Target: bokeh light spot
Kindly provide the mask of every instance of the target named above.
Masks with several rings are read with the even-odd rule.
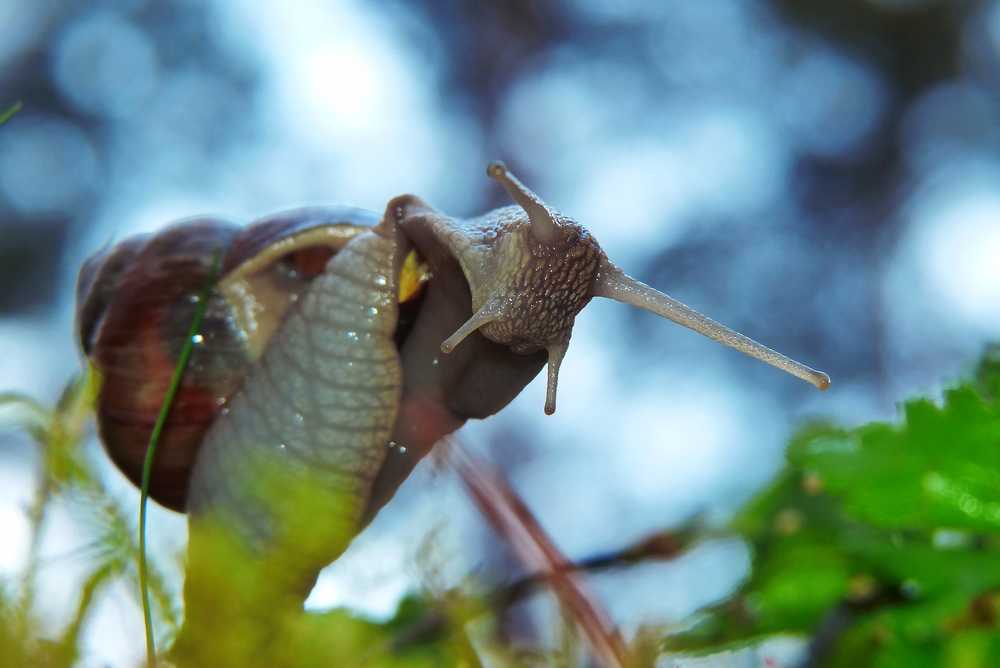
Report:
[[[919,267],[931,281],[941,305],[972,325],[987,328],[1000,328],[1000,240],[1000,177],[988,181],[974,180],[963,187],[953,184],[953,188],[935,188],[917,198],[913,205],[915,250]]]
[[[0,192],[21,213],[27,215],[70,212],[82,198],[92,193],[97,184],[99,168],[97,156],[88,138],[75,126],[65,121],[49,118],[19,118],[17,132],[0,133]]]
[[[860,150],[879,125],[888,102],[888,92],[872,68],[836,52],[817,50],[807,55],[790,70],[779,98],[779,107],[785,122],[792,130],[806,151],[824,157],[841,157]]]
[[[110,116],[122,116],[136,111],[148,97],[157,84],[157,55],[149,37],[139,28],[114,14],[99,12],[71,24],[59,40],[54,52],[54,77],[59,89],[74,106],[83,111]]]

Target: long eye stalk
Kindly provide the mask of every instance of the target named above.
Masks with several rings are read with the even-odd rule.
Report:
[[[716,341],[773,366],[814,385],[821,390],[827,389],[831,383],[828,375],[789,358],[713,320],[678,301],[629,276],[611,262],[605,261],[595,284],[594,295],[608,298],[649,311],[693,330]]]

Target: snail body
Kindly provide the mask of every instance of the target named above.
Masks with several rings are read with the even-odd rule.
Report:
[[[222,253],[222,273],[210,297],[205,323],[154,463],[151,494],[161,505],[189,512],[192,524],[210,516],[231,527],[261,554],[280,542],[287,517],[275,510],[275,499],[305,476],[319,480],[337,502],[324,511],[320,535],[302,571],[313,574],[340,554],[352,537],[388,501],[415,465],[440,439],[471,419],[491,416],[510,402],[547,365],[546,414],[555,410],[560,365],[568,349],[575,317],[595,295],[647,309],[826,389],[830,379],[719,324],[630,277],[612,263],[584,227],[547,206],[498,162],[487,173],[505,187],[516,203],[468,220],[450,218],[411,194],[390,199],[382,215],[345,207],[304,209],[266,218],[244,229],[217,219],[196,219],[175,225],[155,236],[128,240],[88,261],[79,280],[78,329],[83,350],[104,377],[98,408],[101,437],[113,461],[137,483],[148,437],[193,312],[193,300],[206,282],[215,254]],[[413,271],[404,269],[410,257],[418,257],[417,287],[400,293],[400,281],[413,283]],[[260,470],[278,471],[271,485],[256,485]]]

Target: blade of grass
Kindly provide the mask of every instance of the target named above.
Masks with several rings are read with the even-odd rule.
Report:
[[[23,572],[20,577],[19,598],[15,617],[12,624],[14,637],[24,638],[28,637],[34,596],[34,585],[38,562],[38,548],[41,540],[42,528],[51,496],[52,486],[50,476],[45,472],[38,483],[30,506],[27,512],[29,523],[29,546]],[[0,394],[0,413],[12,409],[17,416],[9,422],[23,429],[40,447],[44,448],[49,438],[55,418],[52,412],[35,400],[19,393],[6,392]],[[44,459],[46,453],[42,448],[40,456]],[[6,427],[6,418],[2,424]]]
[[[28,510],[29,530],[29,544],[24,570],[21,576],[20,597],[14,629],[18,637],[27,637],[31,614],[34,607],[35,581],[40,564],[40,547],[51,502],[61,483],[66,481],[67,462],[78,455],[94,405],[100,382],[98,375],[89,365],[85,373],[70,381],[55,409],[50,410],[31,398],[15,393],[0,393],[0,408],[15,408],[25,415],[18,421],[39,445],[43,471],[36,488],[33,500]]]
[[[156,448],[185,372],[204,318],[211,291],[215,284],[220,265],[221,252],[216,252],[209,277],[199,296],[192,322],[183,345],[169,385],[151,434],[144,461],[141,490],[139,521],[139,573],[145,630],[148,668],[153,668],[155,664],[155,641],[153,635],[148,583],[146,548],[146,520],[150,481]]]
[[[53,413],[39,402],[32,398],[18,392],[1,392],[0,397],[0,410],[12,410],[15,414],[15,419],[9,421],[14,425],[24,430],[39,444],[44,444],[50,431],[53,419]],[[4,420],[1,425],[8,421]]]
[[[4,111],[0,113],[0,125],[2,125],[12,118],[17,112],[21,110],[22,106],[21,101],[18,101]]]
[[[69,668],[77,663],[79,656],[79,639],[84,623],[99,590],[114,574],[113,570],[107,565],[103,565],[95,571],[85,580],[75,615],[52,649],[54,657],[50,665]]]

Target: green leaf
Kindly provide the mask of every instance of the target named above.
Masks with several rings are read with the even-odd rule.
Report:
[[[215,253],[209,277],[202,289],[186,338],[181,348],[171,380],[162,402],[160,410],[152,430],[146,452],[142,474],[138,534],[139,532],[138,566],[145,632],[147,655],[147,664],[150,668],[155,665],[155,645],[152,623],[147,562],[146,539],[146,522],[150,483],[157,446],[194,348],[195,337],[199,334],[209,301],[210,291],[214,288],[216,277],[221,265],[221,251]]]
[[[789,633],[808,636],[823,629],[824,647],[820,665],[829,666],[1000,666],[1000,404],[1000,347],[991,347],[979,365],[974,379],[945,393],[941,403],[919,398],[905,403],[899,424],[873,423],[850,430],[823,423],[806,426],[790,442],[787,465],[771,486],[752,499],[729,526],[748,542],[753,555],[751,575],[731,598],[702,612],[688,629],[665,640],[665,648],[710,653]]]
[[[939,407],[926,400],[916,400],[905,404],[905,423],[897,427],[875,423],[850,432],[834,432],[801,441],[788,453],[793,466],[817,476],[827,491],[839,497],[846,514],[871,525],[891,529],[931,529],[946,527],[1000,531],[1000,426],[1000,413],[969,385],[947,392],[944,406]]]

